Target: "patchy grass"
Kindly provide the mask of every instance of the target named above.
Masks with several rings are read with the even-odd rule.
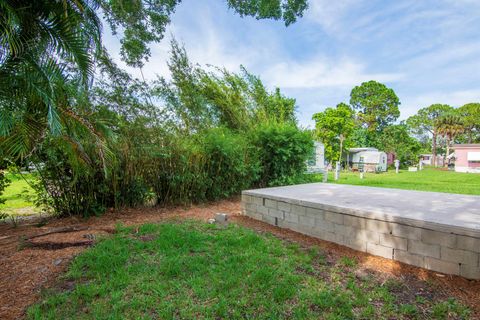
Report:
[[[333,173],[329,174],[328,181],[334,183],[390,188],[395,188],[413,190],[453,193],[463,194],[480,195],[480,174],[466,173],[461,173],[430,168],[425,169],[417,172],[409,172],[406,170],[401,170],[397,175],[394,169],[384,173],[374,174],[376,173],[365,173],[364,178],[360,180],[359,173],[345,172],[341,172],[339,181],[334,181]],[[322,181],[322,175],[315,175],[314,181]]]
[[[36,178],[32,173],[21,174],[14,174],[9,172],[5,175],[11,182],[0,196],[1,198],[6,200],[6,202],[0,205],[0,210],[9,214],[18,215],[33,214],[35,210],[32,200],[35,194],[29,183]]]
[[[233,225],[225,229],[212,225],[189,221],[181,223],[147,224],[138,229],[118,227],[118,232],[77,257],[73,262],[64,280],[69,286],[45,292],[42,301],[28,309],[28,319],[363,319],[468,318],[469,310],[455,301],[436,296],[434,289],[425,284],[425,289],[420,292],[406,287],[402,283],[382,280],[375,273],[357,276],[355,260],[344,258],[336,262],[328,261],[324,252],[317,248],[303,249],[298,244],[286,243],[270,235],[260,235],[249,229]]]

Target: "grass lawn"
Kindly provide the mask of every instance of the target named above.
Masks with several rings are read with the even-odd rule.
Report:
[[[118,227],[118,232],[111,237],[102,240],[73,261],[62,286],[44,292],[43,300],[29,309],[27,318],[33,319],[357,319],[468,318],[469,310],[452,299],[435,299],[435,290],[418,291],[407,287],[399,281],[379,279],[374,273],[361,276],[355,273],[356,261],[345,258],[330,262],[320,249],[304,249],[295,244],[284,242],[270,235],[260,235],[249,229],[233,225],[225,229],[212,225],[192,221],[142,225],[139,229]]]
[[[465,194],[480,195],[480,174],[466,173],[461,173],[430,168],[427,168],[417,172],[409,172],[406,170],[401,170],[397,175],[394,169],[384,173],[377,174],[373,173],[365,173],[364,179],[360,179],[359,173],[345,172],[341,172],[339,181],[334,181],[333,173],[329,173],[328,182],[344,184],[391,188],[452,193]],[[316,175],[315,180],[322,181],[322,175]]]
[[[0,196],[1,198],[6,200],[6,202],[0,205],[0,211],[2,211],[11,214],[29,214],[34,213],[34,209],[33,204],[30,199],[34,196],[34,191],[30,186],[27,181],[31,181],[36,178],[31,174],[23,174],[22,176],[19,174],[14,174],[9,172],[5,175],[11,182]]]

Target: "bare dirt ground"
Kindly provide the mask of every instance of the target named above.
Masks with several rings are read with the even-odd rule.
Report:
[[[286,241],[293,241],[304,247],[317,246],[325,251],[329,259],[337,259],[343,256],[354,258],[358,261],[358,272],[375,272],[378,276],[386,279],[395,278],[405,284],[410,294],[422,291],[427,284],[443,296],[454,297],[464,304],[470,307],[473,313],[471,318],[480,319],[480,281],[471,281],[460,277],[444,275],[356,251],[331,243],[263,223],[241,215],[239,198],[186,208],[159,208],[129,209],[109,212],[102,216],[85,219],[74,217],[49,220],[44,226],[39,226],[38,221],[25,220],[16,228],[6,224],[0,225],[0,319],[16,319],[24,317],[26,308],[38,300],[42,289],[58,285],[58,280],[74,257],[94,243],[97,237],[115,232],[115,225],[120,223],[128,226],[161,221],[176,218],[191,218],[205,221],[213,217],[216,212],[228,213],[234,223],[253,229],[261,233],[268,232]],[[54,231],[65,230],[69,232],[52,233],[37,237],[37,235]]]

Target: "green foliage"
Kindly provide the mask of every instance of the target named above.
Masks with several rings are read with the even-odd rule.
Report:
[[[466,143],[476,143],[480,142],[480,103],[469,103],[462,106],[455,111],[461,117],[463,124],[464,132],[466,136]]]
[[[418,135],[423,135],[428,133],[433,134],[437,134],[437,120],[441,117],[447,114],[452,113],[454,109],[451,106],[442,104],[434,104],[430,106],[419,110],[416,114],[407,119],[407,123],[412,130],[412,132]]]
[[[454,140],[457,136],[465,131],[464,126],[463,119],[455,114],[447,114],[437,119],[436,125],[438,134],[444,137],[446,141],[445,146],[446,144],[446,156],[450,155],[450,145]],[[444,165],[448,165],[447,161]]]
[[[38,147],[32,158],[40,173],[40,182],[35,188],[40,195],[38,203],[44,206],[51,206],[58,215],[74,214],[88,216],[102,213],[109,207],[135,206],[151,204],[186,204],[219,199],[239,193],[244,189],[259,185],[274,185],[292,183],[302,178],[306,157],[310,151],[312,140],[308,134],[297,128],[294,115],[295,101],[282,95],[278,89],[273,92],[267,91],[259,78],[250,74],[244,69],[238,74],[219,69],[207,71],[191,64],[183,48],[173,41],[170,65],[172,82],[161,79],[150,84],[134,79],[107,60],[102,66],[102,73],[95,86],[77,107],[77,112],[89,115],[89,128],[65,126],[66,136],[47,136]]]
[[[409,134],[408,128],[403,122],[402,124],[387,126],[379,136],[376,146],[382,151],[394,153],[396,157],[402,165],[410,165],[418,163],[418,156],[421,149],[421,144]]]
[[[267,124],[258,128],[253,134],[251,143],[256,146],[262,169],[259,182],[261,186],[271,186],[297,183],[302,180],[302,176],[306,169],[306,162],[313,150],[313,143],[311,135],[307,132],[302,132],[292,125]]]
[[[359,122],[370,131],[380,131],[387,126],[395,121],[399,117],[400,113],[399,108],[400,102],[394,91],[382,84],[372,80],[372,81],[365,82],[360,85],[353,88],[350,95],[350,105],[356,110],[358,110],[357,117]]]
[[[434,162],[437,154],[437,145],[439,136],[438,129],[438,119],[446,115],[454,113],[454,108],[448,105],[438,104],[434,104],[430,106],[419,110],[416,115],[409,117],[406,122],[410,128],[413,133],[419,136],[432,135],[432,143],[431,148],[433,156]]]
[[[204,70],[190,62],[185,51],[176,41],[172,39],[172,54],[169,62],[169,66],[172,76],[171,82],[161,79],[154,83],[155,86],[152,93],[165,101],[171,123],[177,130],[186,133],[197,131],[212,127],[224,127],[237,131],[245,131],[259,123],[273,121],[281,123],[286,122],[295,123],[295,100],[284,96],[277,87],[274,92],[268,92],[261,80],[242,67],[240,73],[233,73],[223,69]]]
[[[71,103],[76,94],[71,93],[86,90],[89,78],[94,74],[93,61],[100,48],[100,24],[95,12],[97,6],[94,1],[64,1],[61,6],[57,1],[2,1],[0,3],[0,75],[0,142],[4,155],[10,157],[26,157],[32,153],[36,146],[47,134],[47,130],[54,135],[61,135],[63,122],[76,118],[71,111]]]
[[[6,187],[9,185],[10,181],[10,180],[7,179],[4,172],[2,171],[0,171],[0,195],[2,195]],[[5,219],[8,215],[5,213],[1,211],[0,212],[0,220],[1,220]],[[4,203],[5,203],[6,200],[2,198],[0,198],[0,205]]]
[[[315,137],[324,143],[325,147],[325,152],[326,158],[332,162],[341,158],[341,154],[348,145],[344,144],[344,141],[349,139],[355,128],[354,113],[352,109],[347,105],[343,103],[339,103],[336,108],[328,108],[321,112],[313,115],[313,119],[316,123]]]
[[[258,160],[251,157],[248,143],[245,136],[234,133],[224,128],[214,128],[189,136],[175,136],[175,141],[170,141],[165,147],[160,149],[159,158],[150,159],[152,167],[144,178],[147,183],[151,185],[159,203],[184,203],[199,202],[209,200],[215,200],[237,194],[255,181],[259,170]],[[177,138],[181,138],[181,143],[177,143]]]

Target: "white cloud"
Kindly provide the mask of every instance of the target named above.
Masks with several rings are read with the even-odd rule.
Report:
[[[475,89],[473,90],[461,90],[448,92],[440,91],[435,91],[429,92],[415,96],[411,97],[407,97],[404,101],[401,108],[402,114],[401,118],[405,119],[412,115],[416,113],[418,109],[426,107],[436,103],[447,104],[455,107],[459,107],[467,103],[480,101],[480,89]]]
[[[336,60],[319,56],[313,59],[305,61],[291,61],[281,62],[270,67],[263,73],[263,78],[272,86],[277,86],[283,88],[307,88],[330,87],[352,87],[366,81],[373,80],[384,82],[395,82],[402,79],[404,75],[397,73],[368,73],[364,65],[348,58]]]

